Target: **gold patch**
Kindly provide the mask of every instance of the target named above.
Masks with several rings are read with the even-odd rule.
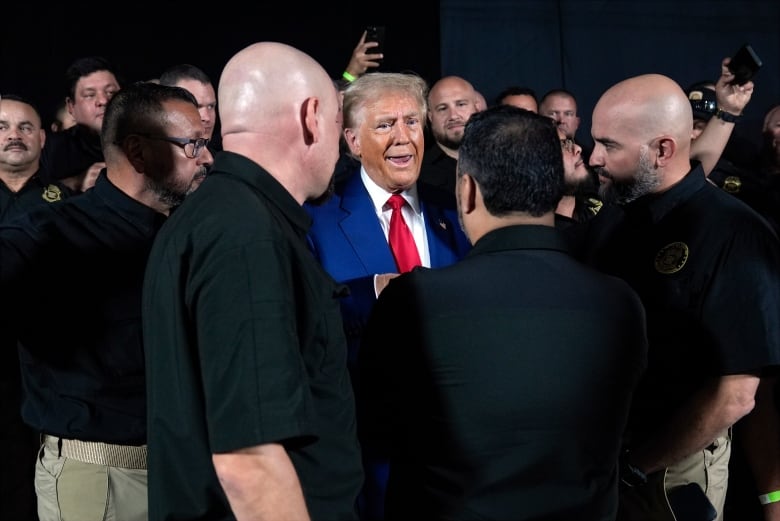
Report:
[[[723,188],[726,192],[733,193],[738,193],[741,188],[741,179],[737,176],[727,176],[723,183]]]
[[[59,187],[55,186],[57,185],[49,184],[44,190],[42,194],[42,198],[46,201],[51,203],[52,202],[58,201],[62,199],[62,193]]]
[[[674,242],[664,247],[656,254],[655,261],[655,267],[658,272],[664,274],[672,274],[677,272],[683,268],[689,256],[689,248],[684,242]]]
[[[695,101],[702,100],[703,98],[703,94],[702,92],[698,90],[694,90],[689,93],[689,100],[693,100]]]
[[[587,208],[591,214],[596,215],[601,209],[604,203],[600,200],[595,198],[588,198],[587,201],[588,206]]]

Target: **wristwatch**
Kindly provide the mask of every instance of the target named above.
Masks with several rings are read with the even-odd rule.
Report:
[[[722,109],[718,108],[716,114],[715,112],[715,117],[720,119],[723,121],[731,123],[736,123],[743,117],[740,115],[735,115],[731,113],[722,110]]]

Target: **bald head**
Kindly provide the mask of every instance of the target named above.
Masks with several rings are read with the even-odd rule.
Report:
[[[234,133],[259,131],[277,118],[290,116],[290,110],[295,111],[302,100],[312,96],[320,96],[329,91],[336,91],[332,81],[320,64],[308,55],[291,46],[275,42],[259,42],[246,47],[231,58],[223,69],[218,86],[218,103],[223,135]]]
[[[663,135],[677,139],[678,150],[689,150],[691,130],[693,119],[690,103],[682,88],[673,80],[660,74],[646,74],[627,79],[618,83],[606,91],[598,101],[594,110],[594,122],[597,117],[605,117],[621,123],[622,131],[641,141],[648,141]]]
[[[690,148],[693,120],[690,102],[681,87],[668,77],[656,74],[647,74],[628,79],[616,84],[605,92],[598,101],[593,112],[591,133],[594,140],[594,147],[589,160],[601,179],[600,193],[603,198],[621,203],[629,203],[645,195],[664,191],[680,181],[690,170]]]
[[[261,166],[286,188],[299,203],[318,198],[328,190],[339,153],[339,139],[342,125],[339,98],[335,85],[323,67],[307,54],[291,46],[276,42],[259,42],[242,49],[231,58],[223,69],[218,86],[218,107],[222,130],[223,150],[243,155]]]
[[[452,98],[461,99],[467,99],[472,103],[476,103],[480,102],[481,95],[474,88],[472,84],[463,78],[458,76],[447,76],[438,80],[431,88],[429,94],[429,103],[435,103],[440,102],[442,98],[448,99]]]

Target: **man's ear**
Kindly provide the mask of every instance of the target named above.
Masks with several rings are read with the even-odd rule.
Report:
[[[345,128],[343,132],[345,141],[347,144],[353,156],[359,158],[361,157],[360,148],[361,150],[359,138],[357,134],[354,129],[350,128]]]
[[[460,177],[458,183],[460,184],[458,192],[459,202],[461,213],[466,214],[472,213],[476,208],[476,200],[478,188],[473,178],[469,175],[464,173]]]
[[[666,166],[670,160],[674,157],[677,147],[676,141],[672,138],[668,136],[664,136],[658,139],[656,147],[657,147],[657,162],[659,167]]]
[[[318,141],[320,133],[318,117],[320,109],[320,103],[318,98],[314,97],[308,97],[303,103],[301,107],[302,117],[304,142],[309,145]]]
[[[136,135],[132,134],[128,135],[120,144],[116,145],[121,148],[130,163],[132,164],[135,171],[142,174],[145,173],[145,166],[144,149],[142,143],[142,139]]]

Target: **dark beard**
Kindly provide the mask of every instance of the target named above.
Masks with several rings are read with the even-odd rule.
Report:
[[[611,178],[611,183],[606,187],[602,186],[599,190],[599,195],[602,200],[607,203],[627,204],[643,196],[654,192],[661,182],[654,168],[649,159],[646,151],[641,152],[636,173],[630,180],[619,182],[607,175],[605,177]]]
[[[446,136],[443,132],[442,134],[434,134],[435,141],[441,145],[450,149],[454,150],[458,150],[461,142],[460,140],[456,141],[451,139]]]

